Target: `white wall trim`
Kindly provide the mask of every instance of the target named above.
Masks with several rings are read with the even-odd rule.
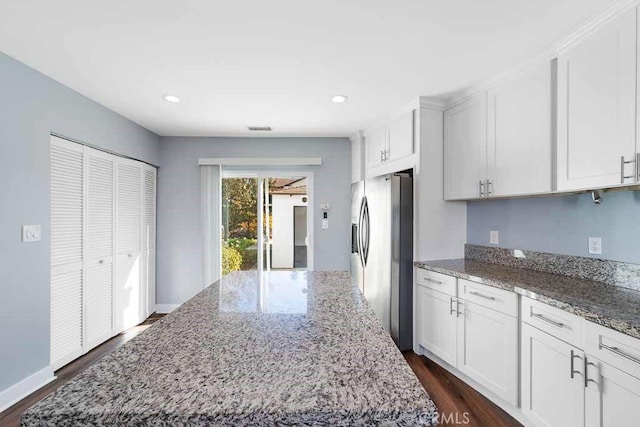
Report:
[[[166,314],[170,313],[179,307],[182,304],[156,304],[156,313],[161,314]]]
[[[47,366],[8,388],[0,392],[0,412],[1,412],[18,402],[27,396],[41,388],[52,381],[56,378],[50,366]]]
[[[240,166],[299,166],[322,165],[322,157],[294,158],[286,158],[281,158],[199,158],[198,165],[203,166],[219,165]]]
[[[593,16],[575,29],[568,35],[555,44],[555,48],[556,52],[560,53],[580,42],[602,26],[629,10],[629,9],[638,5],[639,0],[618,0],[603,10]]]

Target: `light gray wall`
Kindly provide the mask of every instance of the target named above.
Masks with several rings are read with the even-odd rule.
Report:
[[[50,297],[50,165],[49,152],[51,131],[123,154],[157,164],[159,159],[159,138],[154,134],[0,52],[0,92],[2,99],[0,110],[0,257],[0,360],[0,387],[1,391],[49,365]],[[22,224],[42,224],[42,242],[21,244],[21,228]]]
[[[321,157],[323,165],[292,169],[313,171],[314,175],[314,214],[314,270],[349,270],[350,249],[350,207],[351,147],[348,138],[198,138],[164,137],[161,143],[161,172],[158,183],[158,248],[157,303],[162,304],[182,303],[202,289],[202,245],[200,207],[200,172],[197,163],[200,157]],[[325,203],[331,204],[329,230],[322,230],[319,205]]]
[[[489,230],[496,230],[500,232],[500,242],[498,246],[579,256],[595,257],[625,262],[640,263],[640,191],[626,191],[624,192],[604,193],[602,205],[594,205],[589,194],[503,200],[473,201],[468,203],[467,241],[472,244],[489,245]],[[589,255],[587,241],[588,237],[602,237],[603,255]]]

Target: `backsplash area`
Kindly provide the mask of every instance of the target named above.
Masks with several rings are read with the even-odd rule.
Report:
[[[465,258],[496,264],[556,274],[597,281],[612,285],[640,291],[640,265],[638,264],[599,259],[522,250],[521,258],[514,256],[514,249],[465,244]]]
[[[541,252],[596,258],[640,264],[640,191],[623,191],[602,194],[602,203],[598,205],[593,202],[590,194],[479,201],[467,202],[467,243],[478,245],[490,245],[490,230],[499,231],[499,244],[490,246],[524,249]],[[602,241],[602,255],[588,254],[588,237],[600,237]]]

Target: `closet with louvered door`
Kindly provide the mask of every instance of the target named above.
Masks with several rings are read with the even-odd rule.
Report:
[[[146,317],[155,312],[155,272],[156,264],[155,262],[156,254],[156,187],[157,173],[156,168],[148,165],[144,165],[144,180],[143,184],[144,204],[143,231],[143,254],[144,258],[143,281],[143,290],[146,290],[145,300],[146,306],[144,309]]]
[[[142,193],[143,183],[143,165],[139,162],[119,158],[117,162],[116,231],[116,329],[117,333],[136,325],[144,320],[142,280],[142,239],[143,197]]]
[[[50,362],[53,369],[57,369],[83,354],[83,271],[84,211],[84,160],[83,147],[56,137],[52,137],[50,151],[50,173],[51,185],[50,189],[51,217],[51,278],[50,343]]]
[[[113,155],[89,148],[85,148],[86,178],[86,240],[84,298],[85,302],[85,352],[113,336],[114,249],[115,185],[115,159]]]

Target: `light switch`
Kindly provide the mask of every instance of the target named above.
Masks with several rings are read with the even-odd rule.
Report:
[[[493,230],[491,230],[490,233],[490,244],[499,244],[499,231]]]
[[[41,225],[22,225],[22,242],[36,242],[41,240]]]

